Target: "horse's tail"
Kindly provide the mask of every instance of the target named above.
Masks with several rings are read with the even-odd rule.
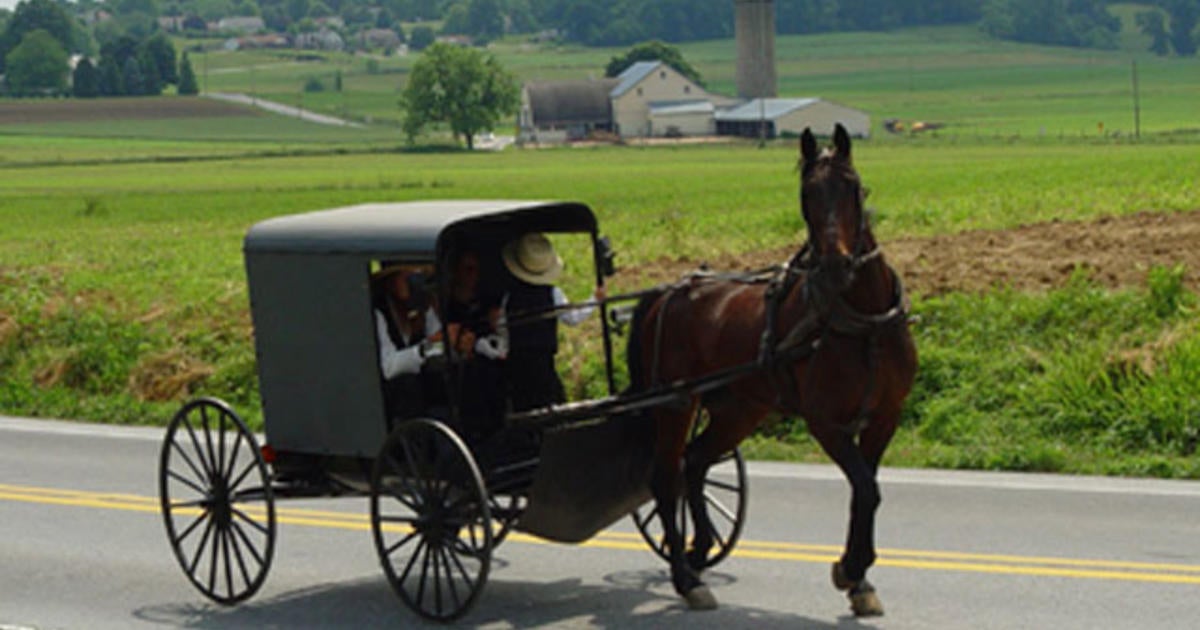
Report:
[[[643,363],[645,336],[645,325],[647,316],[652,306],[659,301],[667,291],[667,289],[651,291],[640,298],[634,310],[630,326],[630,334],[626,352],[627,365],[630,379],[629,392],[634,393],[644,390],[650,385],[647,381],[646,367]],[[653,337],[649,343],[654,343]]]

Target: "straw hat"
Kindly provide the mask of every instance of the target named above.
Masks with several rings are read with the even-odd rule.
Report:
[[[374,271],[371,275],[371,279],[372,283],[378,283],[399,273],[410,275],[414,273],[421,273],[427,275],[432,274],[432,266],[425,264],[410,264],[404,263],[384,262],[380,269]]]
[[[549,285],[559,278],[563,270],[563,261],[555,252],[552,243],[541,233],[529,233],[505,245],[502,251],[502,258],[508,270],[516,277],[528,283],[536,285]]]

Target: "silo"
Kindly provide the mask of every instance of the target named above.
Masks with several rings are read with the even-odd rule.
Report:
[[[735,0],[736,22],[736,39],[738,56],[736,77],[738,96],[745,99],[777,97],[775,58],[775,13],[773,0]]]

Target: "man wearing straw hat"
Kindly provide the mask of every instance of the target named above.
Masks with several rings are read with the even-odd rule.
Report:
[[[547,237],[539,233],[528,233],[506,244],[500,253],[505,266],[516,280],[501,305],[508,325],[508,353],[505,366],[508,377],[509,396],[513,411],[523,411],[566,401],[565,390],[555,368],[555,356],[558,350],[557,321],[576,327],[594,312],[594,304],[571,309],[567,295],[553,283],[562,275],[563,263]],[[598,287],[594,295],[598,301],[604,298],[604,287]],[[560,308],[557,317],[548,313]]]

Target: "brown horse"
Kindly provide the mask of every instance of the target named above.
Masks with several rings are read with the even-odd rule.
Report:
[[[821,151],[809,129],[801,137],[800,200],[809,240],[796,256],[768,282],[698,275],[643,298],[635,312],[628,354],[633,392],[729,371],[733,380],[701,396],[692,395],[678,405],[653,408],[657,439],[651,487],[666,537],[673,585],[693,608],[713,608],[717,602],[698,576],[714,540],[701,489],[710,465],[731,451],[772,412],[803,417],[811,434],[845,474],[852,488],[848,537],[842,557],[833,565],[833,584],[848,592],[855,615],[882,615],[882,605],[864,574],[875,560],[874,516],[881,499],[876,479],[878,464],[894,432],[917,367],[916,351],[908,329],[906,304],[898,275],[886,264],[870,229],[861,182],[852,165],[850,135],[838,124],[832,148]],[[676,505],[684,490],[696,528],[689,552],[676,525]],[[709,414],[708,426],[688,444],[690,428],[701,404]]]

